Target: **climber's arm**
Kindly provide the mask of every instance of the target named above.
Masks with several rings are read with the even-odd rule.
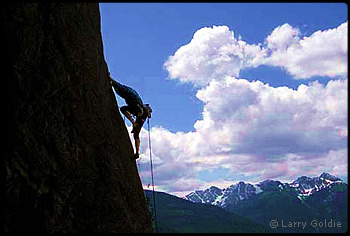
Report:
[[[110,83],[113,87],[118,95],[125,99],[126,103],[129,105],[138,105],[143,104],[142,100],[136,91],[130,87],[124,85],[114,80],[109,76]]]
[[[110,75],[109,74],[109,79],[110,83],[113,87],[115,89],[116,93],[123,97],[122,95],[125,93],[125,89],[122,84],[119,83],[112,79]]]

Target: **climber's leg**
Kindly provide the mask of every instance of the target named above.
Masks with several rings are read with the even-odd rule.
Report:
[[[139,118],[137,118],[134,126],[133,133],[134,133],[135,147],[136,151],[135,156],[136,160],[139,156],[140,142],[140,139],[139,134],[144,123],[144,120]]]
[[[135,133],[134,131],[135,148],[135,159],[139,158],[140,141],[139,134],[140,130],[137,129]]]
[[[135,138],[135,144],[136,150],[135,155],[135,159],[139,158],[139,154],[140,142],[140,138]]]
[[[131,115],[130,111],[128,110],[128,106],[124,106],[120,108],[120,110],[127,118],[130,122],[134,125],[135,122]]]

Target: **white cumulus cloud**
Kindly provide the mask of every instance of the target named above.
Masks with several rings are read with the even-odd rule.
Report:
[[[242,40],[241,37],[235,38],[235,34],[226,26],[221,26],[205,27],[198,30],[189,43],[181,47],[164,63],[164,67],[169,73],[169,77],[173,79],[178,79],[182,82],[190,82],[198,86],[206,86],[211,80],[215,79],[219,80],[227,76],[239,77],[239,74],[242,69],[263,65],[276,66],[284,68],[296,79],[306,79],[315,76],[327,76],[331,78],[342,78],[347,77],[347,44],[348,40],[347,35],[348,30],[347,21],[336,28],[327,30],[314,32],[310,37],[302,37],[299,30],[293,27],[287,23],[275,28],[262,44],[249,44]]]
[[[263,44],[253,45],[248,44],[235,35],[227,26],[206,27],[198,30],[189,43],[179,48],[164,64],[171,78],[197,85],[198,90],[196,96],[203,104],[202,118],[194,123],[194,131],[173,133],[162,127],[151,128],[152,154],[157,190],[178,194],[204,188],[219,180],[223,183],[234,182],[243,176],[245,180],[253,182],[269,178],[284,179],[294,179],[304,174],[317,175],[324,171],[343,176],[347,176],[347,130],[348,106],[347,52],[347,21],[334,29],[318,31],[307,37],[302,37],[298,29],[286,24],[276,27]],[[319,76],[327,76],[334,79],[323,85],[317,81],[311,82],[307,85],[301,85],[296,89],[285,87],[272,87],[260,81],[250,81],[239,78],[239,72],[243,69],[260,65],[278,66],[284,68],[297,79]],[[148,132],[142,128],[141,137],[141,158],[138,163],[144,185],[150,182],[149,165],[149,157],[150,151],[147,146]],[[215,173],[216,168],[228,169],[228,174],[215,180],[205,181],[199,178],[200,173]]]
[[[301,38],[299,30],[290,26],[289,24],[285,24],[276,28],[266,39],[268,49],[270,55],[265,59],[264,64],[283,67],[297,79],[305,79],[314,76],[343,77],[347,77],[347,54],[348,36],[347,21],[336,28],[322,31],[318,31],[314,33],[309,37],[305,37]]]
[[[152,127],[151,134],[155,173],[158,187],[164,191],[183,192],[208,186],[208,182],[198,180],[198,172],[220,167],[228,168],[232,176],[240,174],[253,181],[259,179],[283,177],[292,177],[309,173],[317,167],[321,172],[330,170],[344,174],[344,164],[347,160],[343,154],[347,149],[347,116],[347,80],[330,81],[326,86],[316,82],[301,86],[296,90],[285,87],[274,88],[259,81],[250,82],[246,80],[228,76],[220,82],[214,80],[207,86],[197,91],[197,97],[204,102],[203,117],[194,124],[195,131],[173,133],[161,127]],[[140,152],[146,154],[140,161],[141,165],[145,166],[149,165],[149,150],[145,144]],[[145,130],[141,135],[141,140],[147,140],[149,134]],[[327,158],[332,159],[332,163],[324,163]],[[142,171],[149,172],[146,166]]]
[[[300,34],[299,30],[292,27],[288,24],[286,23],[274,29],[272,33],[266,38],[268,48],[274,51],[283,51],[287,50],[287,48],[297,43],[300,39],[299,34],[300,36]]]
[[[234,37],[234,32],[229,30],[228,26],[214,26],[200,29],[194,34],[190,43],[181,47],[164,63],[164,67],[168,70],[170,78],[176,78],[183,82],[191,82],[197,85],[205,85],[213,79],[216,78],[220,78],[227,75],[237,77],[242,67],[255,64],[258,59],[264,57],[265,53],[259,45],[250,45],[243,41]]]

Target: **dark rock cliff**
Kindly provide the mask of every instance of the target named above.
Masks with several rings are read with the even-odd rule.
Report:
[[[6,102],[10,104],[11,126],[11,147],[4,158],[5,176],[4,231],[14,232],[153,232],[151,219],[149,215],[144,194],[135,161],[130,159],[133,155],[133,148],[123,121],[120,115],[115,98],[107,78],[108,69],[104,59],[100,27],[100,16],[98,3],[31,3],[13,4],[7,3],[3,9],[4,33],[6,89],[10,90],[11,100]]]

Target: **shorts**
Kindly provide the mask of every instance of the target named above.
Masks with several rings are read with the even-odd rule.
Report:
[[[126,111],[128,111],[133,115],[136,117],[138,116],[138,114],[142,113],[142,108],[138,106],[134,106],[129,105],[125,106],[124,106],[120,108],[120,110],[124,115]]]

